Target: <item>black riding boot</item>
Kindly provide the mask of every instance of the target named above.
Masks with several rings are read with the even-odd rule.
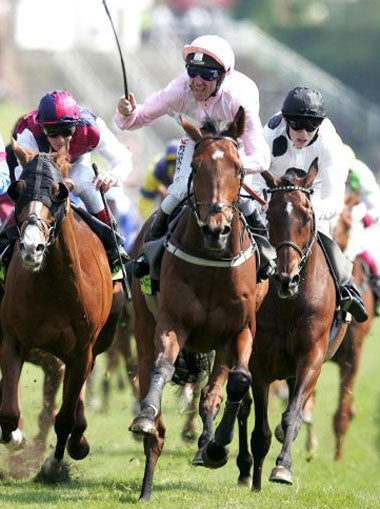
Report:
[[[338,288],[339,298],[339,303],[342,310],[350,313],[357,322],[364,322],[369,318],[360,293],[352,277],[352,264],[343,253],[337,244],[330,238],[318,231],[319,242],[324,252],[335,282]]]
[[[164,212],[159,208],[156,213],[153,221],[150,227],[150,229],[145,239],[145,242],[150,242],[148,241],[156,240],[162,237],[166,234],[168,227],[168,221],[169,215]]]
[[[152,223],[148,232],[145,238],[145,242],[148,242],[160,239],[162,237],[166,234],[168,227],[168,221],[169,215],[164,212],[159,208],[156,213]],[[135,276],[139,279],[149,274],[150,269],[149,264],[146,257],[143,252],[132,264],[132,269]]]
[[[257,244],[260,256],[260,266],[257,275],[257,281],[259,282],[267,279],[275,273],[276,267],[276,252],[274,248],[270,243],[267,230],[260,213],[256,208],[255,211],[245,218]]]
[[[4,225],[3,229],[0,233],[0,281],[4,282],[5,280],[6,271],[10,263],[11,258],[13,250],[13,246],[15,241],[18,236],[18,229],[16,225],[12,225],[10,226]]]

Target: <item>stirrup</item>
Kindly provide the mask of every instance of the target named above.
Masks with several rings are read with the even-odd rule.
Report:
[[[360,323],[364,322],[368,319],[368,315],[361,298],[357,296],[346,287],[342,292],[342,296],[340,300],[340,305],[342,310],[350,313],[354,317],[356,321]]]
[[[135,277],[139,279],[149,274],[150,269],[149,264],[145,256],[145,254],[141,254],[137,259],[132,262],[132,271]]]
[[[261,282],[268,279],[275,274],[277,266],[274,260],[269,260],[267,264],[259,268],[258,272],[257,273],[257,282]]]

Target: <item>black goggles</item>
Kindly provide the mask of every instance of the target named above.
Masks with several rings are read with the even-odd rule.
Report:
[[[321,124],[323,120],[322,118],[300,117],[286,117],[286,121],[289,127],[296,131],[306,130],[307,132],[311,132],[316,130]]]
[[[222,71],[215,69],[193,65],[192,66],[191,64],[186,66],[188,76],[191,78],[195,78],[196,76],[200,76],[203,80],[208,81],[214,81],[218,79],[222,75]]]
[[[69,127],[57,126],[43,126],[43,131],[45,135],[52,138],[57,138],[55,137],[61,136],[65,138],[70,137],[75,133],[76,127],[74,126]]]

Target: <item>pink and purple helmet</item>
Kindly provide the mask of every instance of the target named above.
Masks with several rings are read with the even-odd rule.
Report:
[[[221,67],[226,74],[230,73],[234,69],[235,61],[235,55],[229,43],[224,39],[216,35],[203,35],[193,40],[192,43],[184,46],[182,54],[185,61],[194,65],[203,65],[206,67]]]
[[[37,120],[39,124],[44,125],[55,124],[74,125],[80,120],[80,108],[69,92],[59,90],[55,90],[45,94],[40,101],[38,109]]]

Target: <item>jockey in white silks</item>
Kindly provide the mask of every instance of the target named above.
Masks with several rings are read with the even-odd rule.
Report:
[[[352,265],[331,237],[331,221],[343,211],[345,196],[345,184],[348,172],[342,141],[331,122],[326,116],[323,98],[319,91],[305,87],[295,87],[286,96],[281,111],[274,115],[264,127],[264,135],[271,151],[270,171],[279,178],[287,169],[292,167],[307,171],[314,160],[318,157],[318,174],[313,185],[313,193],[311,197],[316,220],[319,242],[323,248],[331,271],[336,280],[342,309],[351,313],[356,320],[361,322],[366,320],[368,316],[359,292],[352,278]],[[264,179],[259,175],[254,175],[254,188],[260,192],[265,186]]]

